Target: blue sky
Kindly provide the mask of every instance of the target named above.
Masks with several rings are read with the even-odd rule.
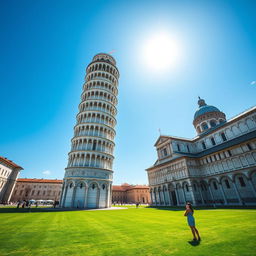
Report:
[[[24,168],[20,176],[34,178],[63,178],[75,122],[86,67],[96,53],[117,50],[114,54],[120,74],[118,104],[117,129],[114,169],[114,184],[126,182],[136,184],[147,184],[147,178],[145,169],[153,164],[156,159],[156,153],[153,145],[159,135],[158,128],[164,134],[191,138],[196,135],[192,124],[193,115],[197,108],[197,96],[204,98],[208,104],[216,106],[230,118],[250,107],[255,105],[256,85],[251,83],[256,80],[256,1],[250,1],[143,1],[19,1],[1,1],[0,16],[1,24],[0,93],[1,99],[0,154],[16,162]],[[182,43],[182,60],[175,70],[170,69],[163,73],[155,73],[147,69],[147,64],[143,63],[142,54],[146,39],[162,30],[167,31]]]

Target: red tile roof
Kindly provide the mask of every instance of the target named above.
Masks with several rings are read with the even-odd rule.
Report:
[[[34,179],[23,178],[19,178],[18,180],[17,178],[17,182],[23,182],[38,183],[57,183],[62,184],[63,182],[63,180],[51,179],[38,179],[34,178]]]
[[[23,170],[23,168],[12,161],[4,157],[0,156],[0,162],[2,162],[8,165],[9,165],[14,168],[20,168],[18,169]]]
[[[112,188],[113,192],[114,190],[117,191],[124,191],[124,192],[129,190],[136,189],[149,189],[149,186],[145,185],[130,185],[126,183],[127,184],[117,185],[113,185]]]
[[[119,185],[113,185],[112,188],[112,190],[119,191],[124,191],[125,193],[126,190],[127,189]]]

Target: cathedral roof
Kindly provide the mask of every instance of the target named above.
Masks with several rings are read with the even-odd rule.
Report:
[[[204,114],[208,112],[220,112],[220,111],[217,107],[209,105],[204,105],[206,106],[199,107],[195,113],[194,115],[194,119],[195,119],[199,116]]]
[[[216,107],[211,105],[207,105],[204,100],[199,97],[199,99],[198,103],[199,107],[196,111],[194,115],[194,120],[198,117],[206,113],[213,112],[222,112]]]

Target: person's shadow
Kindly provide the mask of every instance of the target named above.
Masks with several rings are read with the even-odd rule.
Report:
[[[197,246],[200,245],[200,241],[196,240],[191,240],[193,241],[188,241],[189,244],[193,246]]]

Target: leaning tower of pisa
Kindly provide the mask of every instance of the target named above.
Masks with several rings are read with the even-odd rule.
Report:
[[[117,113],[116,107],[117,103],[118,85],[119,72],[117,68],[115,59],[110,54],[101,53],[95,55],[91,63],[87,66],[85,80],[81,97],[81,102],[79,105],[79,112],[76,117],[76,124],[74,128],[74,136],[71,141],[72,144],[68,159],[68,165],[65,171],[60,205],[63,207],[88,208],[105,208],[111,206],[111,195],[113,171],[112,168],[114,156],[113,157],[115,130],[116,121],[115,117]]]

